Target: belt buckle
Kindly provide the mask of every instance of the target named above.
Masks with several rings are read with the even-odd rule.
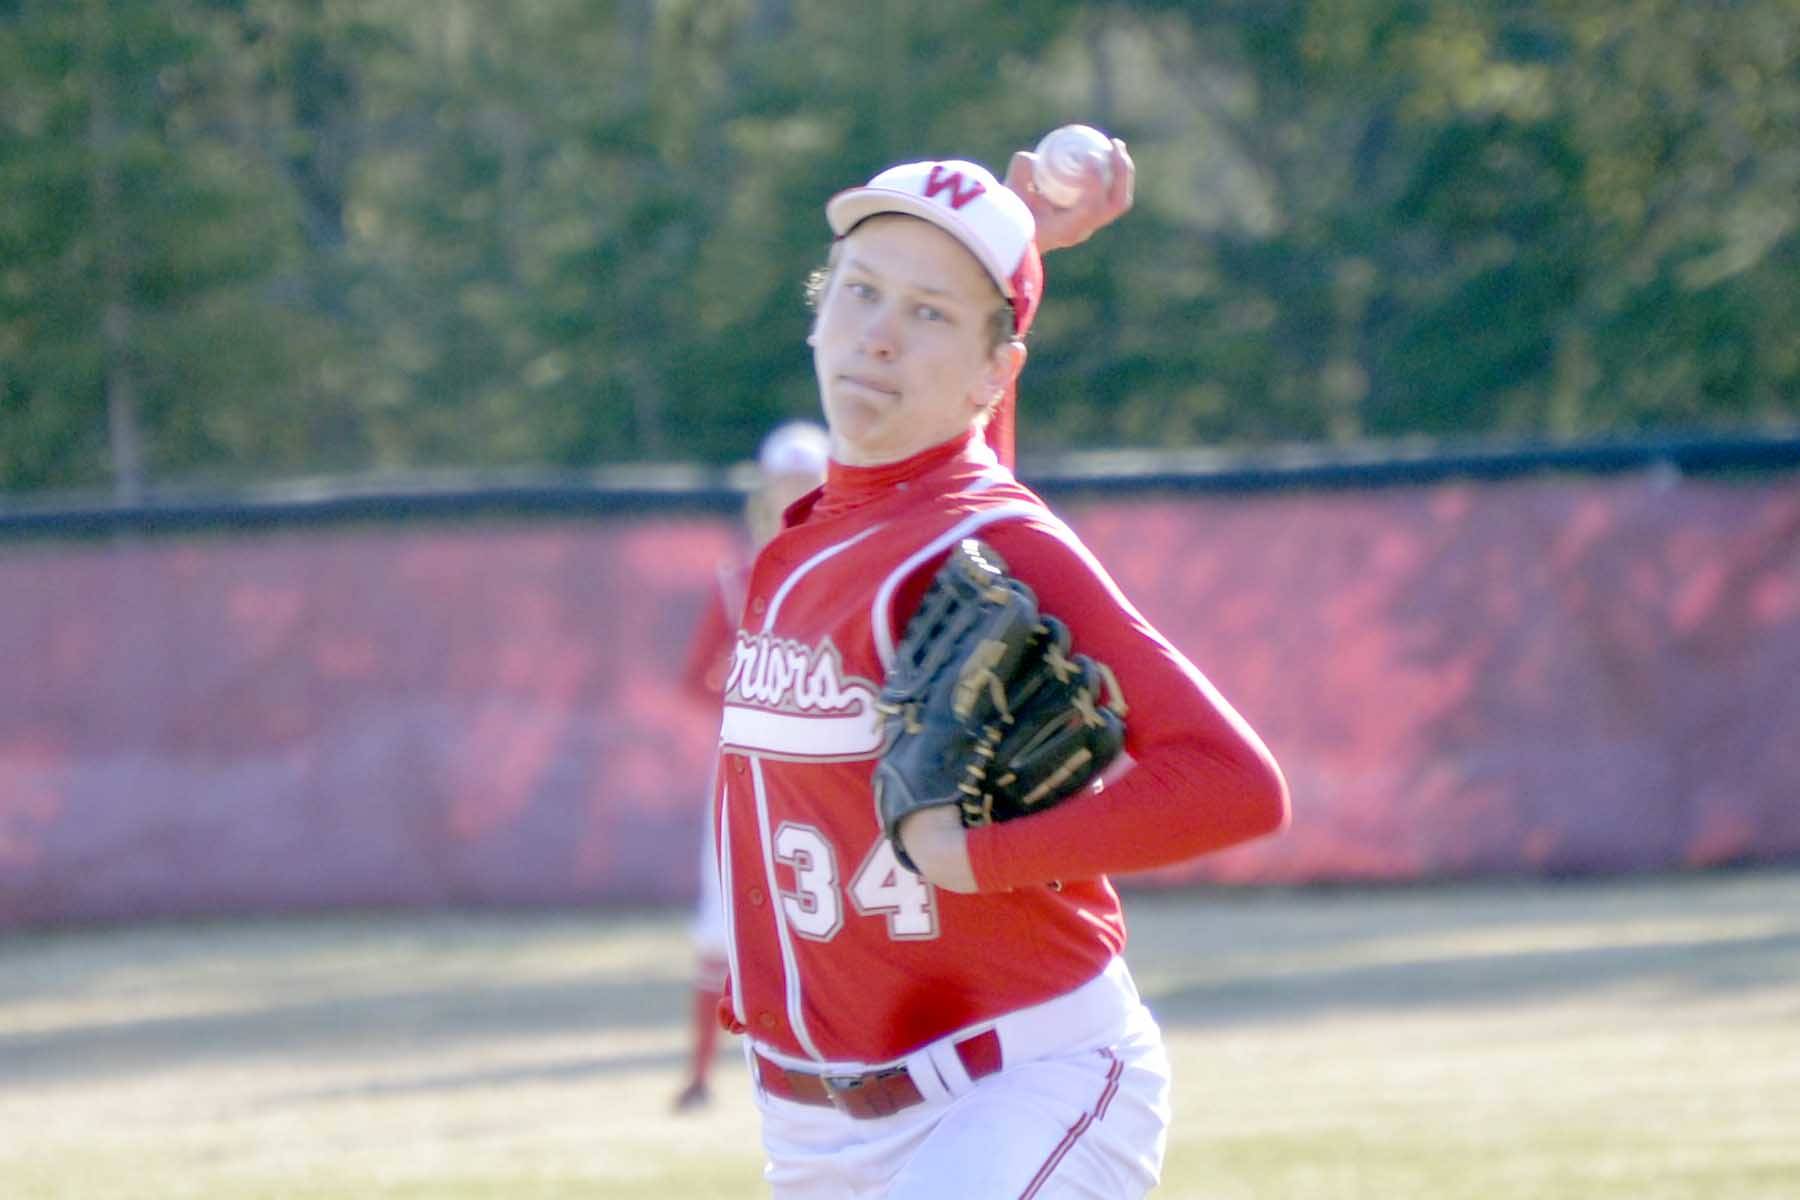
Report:
[[[899,1066],[857,1075],[820,1075],[827,1097],[834,1108],[849,1115],[855,1115],[850,1108],[853,1099],[863,1099],[870,1111],[880,1115],[888,1115],[890,1111],[897,1111],[885,1095],[875,1089],[896,1077],[910,1074],[905,1066]]]

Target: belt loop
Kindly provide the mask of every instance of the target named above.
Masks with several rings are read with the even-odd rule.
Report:
[[[910,1076],[927,1102],[941,1102],[961,1094],[968,1088],[959,1086],[953,1077],[945,1075],[937,1066],[937,1044],[931,1044],[907,1056],[904,1062]]]
[[[922,1093],[929,1098],[953,1098],[968,1094],[979,1080],[998,1071],[1002,1064],[1000,1040],[996,1031],[990,1029],[954,1042],[939,1041],[908,1057],[907,1064]]]

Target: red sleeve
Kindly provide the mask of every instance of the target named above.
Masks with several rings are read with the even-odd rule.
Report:
[[[724,1031],[736,1035],[741,1035],[746,1032],[746,1026],[736,1020],[731,977],[727,974],[723,987],[715,1006],[715,1015],[719,1025]]]
[[[981,535],[1038,595],[1040,607],[1069,624],[1075,649],[1111,666],[1127,702],[1126,747],[1132,763],[1102,789],[1077,796],[1050,810],[1012,822],[969,830],[968,850],[979,889],[989,891],[1161,867],[1278,831],[1289,820],[1289,797],[1283,776],[1265,745],[1198,669],[1138,613],[1095,559],[1064,526],[1036,521],[993,525]]]
[[[726,580],[721,571],[721,577],[693,634],[682,675],[684,689],[690,697],[705,705],[716,705],[721,698],[732,652],[737,623],[735,614],[727,611],[729,603],[725,593]]]

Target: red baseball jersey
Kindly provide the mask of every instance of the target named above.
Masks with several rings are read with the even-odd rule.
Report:
[[[750,564],[735,556],[717,565],[713,591],[691,638],[682,676],[687,693],[697,701],[709,707],[717,703],[722,694],[726,675],[732,660],[735,634],[743,610]]]
[[[1143,619],[1070,529],[971,435],[896,464],[857,469],[833,463],[825,485],[787,510],[782,531],[755,560],[725,686],[715,817],[731,949],[732,1009],[755,1041],[779,1052],[839,1064],[882,1064],[956,1030],[1066,992],[1095,976],[1126,943],[1121,909],[1106,873],[1156,867],[1271,832],[1287,820],[1286,786],[1265,747],[1194,666]],[[964,536],[984,539],[1072,631],[1074,648],[1111,666],[1127,701],[1127,769],[1051,810],[968,833],[977,894],[946,892],[900,867],[880,827],[869,782],[880,739],[875,701],[903,627],[953,544]]]

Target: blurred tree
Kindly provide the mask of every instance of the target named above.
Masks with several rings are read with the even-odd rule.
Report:
[[[310,439],[281,437],[281,422],[264,419],[292,406],[288,384],[304,354],[298,330],[265,291],[299,249],[290,234],[289,198],[230,137],[205,70],[221,61],[208,51],[214,18],[232,5],[169,2],[151,7],[108,0],[84,0],[80,5],[22,3],[15,20],[0,23],[0,53],[8,101],[0,118],[0,168],[10,203],[0,231],[0,342],[7,363],[0,384],[9,419],[0,423],[0,472],[7,488],[109,484],[125,499],[136,495],[148,474],[241,473],[245,465],[301,470],[309,464]]]
[[[822,199],[898,158],[938,151],[993,163],[1063,120],[1091,120],[1127,137],[1141,169],[1137,211],[1091,245],[1057,255],[1023,388],[1022,448],[1235,443],[1496,432],[1553,437],[1795,421],[1800,412],[1799,82],[1794,0],[1480,0],[1227,0],[1001,5],[945,0],[867,10],[814,0],[552,0],[507,7],[466,0],[7,0],[0,11],[0,487],[8,491],[183,481],[440,466],[487,468],[746,456],[775,419],[814,411],[800,279],[825,251]]]
[[[1800,101],[1792,3],[1698,5],[1649,0],[1548,4],[1321,0],[1303,4],[1129,5],[1104,10],[1094,48],[1126,66],[1113,93],[1144,173],[1144,202],[1085,282],[1091,301],[1049,309],[1045,325],[1060,367],[1069,326],[1090,328],[1107,309],[1124,335],[1099,369],[1038,374],[1033,398],[1049,411],[1037,436],[1124,437],[1141,444],[1503,432],[1547,437],[1794,420],[1800,409],[1794,371],[1800,324],[1791,279],[1800,137],[1788,115]]]

